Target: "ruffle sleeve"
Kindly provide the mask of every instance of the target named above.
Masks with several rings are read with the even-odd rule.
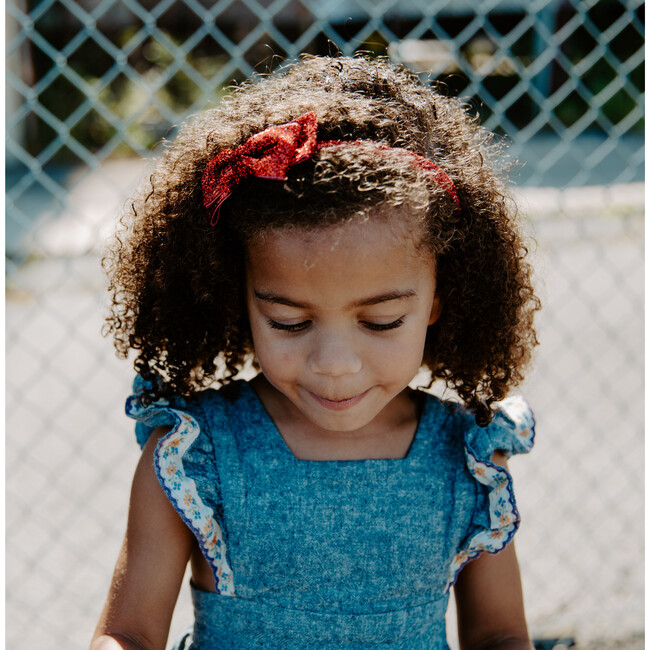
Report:
[[[500,409],[488,427],[480,427],[475,424],[467,428],[464,437],[464,450],[467,469],[477,484],[477,499],[468,535],[453,559],[450,568],[447,590],[454,584],[462,567],[483,552],[496,553],[503,549],[512,539],[519,526],[520,519],[516,504],[511,476],[507,470],[491,462],[491,455],[498,450],[504,452],[507,457],[521,453],[528,453],[533,447],[535,422],[530,406],[520,397],[512,397],[501,402]]]
[[[202,552],[212,569],[217,594],[235,596],[232,574],[227,561],[224,536],[216,515],[221,501],[217,482],[210,474],[214,467],[214,449],[209,435],[201,430],[196,406],[190,406],[183,398],[161,399],[144,407],[139,400],[139,395],[147,385],[139,375],[134,381],[133,393],[126,401],[126,415],[136,421],[136,439],[142,448],[155,428],[161,426],[172,426],[171,430],[159,440],[154,452],[154,469],[163,490],[175,509],[195,536]]]

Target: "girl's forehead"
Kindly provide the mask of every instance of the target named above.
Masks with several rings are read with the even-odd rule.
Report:
[[[269,229],[251,237],[247,247],[250,253],[267,255],[280,254],[299,249],[315,258],[344,249],[349,252],[361,255],[368,254],[399,250],[401,254],[418,257],[428,257],[421,247],[422,238],[421,227],[412,219],[401,217],[391,218],[382,215],[381,217],[370,217],[354,218],[339,224],[314,227],[304,227],[296,226]]]
[[[360,223],[351,223],[312,230],[300,229],[268,231],[251,242],[248,253],[248,279],[255,284],[283,287],[303,283],[303,289],[318,292],[326,291],[333,286],[353,285],[364,288],[365,293],[374,291],[375,285],[381,285],[385,289],[394,289],[400,284],[410,285],[422,275],[426,278],[435,275],[434,257],[417,244],[417,239],[404,228],[396,228],[382,220],[368,220]]]

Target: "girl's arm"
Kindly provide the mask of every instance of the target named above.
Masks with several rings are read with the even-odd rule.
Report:
[[[172,614],[194,541],[192,534],[176,512],[164,493],[154,472],[153,453],[159,439],[169,428],[160,428],[155,430],[145,446],[134,476],[131,493],[127,530],[114,573],[107,600],[90,646],[91,650],[156,650],[165,648]]]
[[[524,611],[520,574],[513,543],[495,555],[484,553],[461,570],[455,588],[460,646],[462,650],[533,650],[528,634]],[[491,461],[506,468],[505,455],[496,451]]]

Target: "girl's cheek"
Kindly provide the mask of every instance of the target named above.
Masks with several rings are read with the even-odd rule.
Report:
[[[388,340],[385,345],[381,346],[381,350],[377,349],[378,354],[374,355],[381,357],[385,362],[402,365],[412,361],[420,365],[423,354],[426,338],[426,332],[422,333],[418,331],[405,331],[397,338]]]
[[[291,362],[293,357],[295,360],[296,352],[295,347],[291,345],[291,342],[286,340],[280,340],[277,336],[272,333],[262,331],[257,338],[255,347],[257,356],[261,358],[265,358],[271,360],[275,363],[283,363],[287,364]]]

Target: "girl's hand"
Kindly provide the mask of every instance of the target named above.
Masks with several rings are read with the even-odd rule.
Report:
[[[460,573],[455,588],[460,646],[462,650],[533,650],[528,634],[524,611],[520,574],[513,543],[495,555],[485,553],[465,566]],[[506,455],[496,451],[492,457],[492,462],[506,468]]]
[[[114,573],[107,600],[94,635],[90,650],[115,650],[122,649],[153,650],[165,648],[172,614],[194,541],[192,534],[176,512],[164,493],[154,472],[153,453],[158,440],[167,432],[168,428],[158,428],[153,434],[145,446],[133,480],[130,502],[127,530]]]

